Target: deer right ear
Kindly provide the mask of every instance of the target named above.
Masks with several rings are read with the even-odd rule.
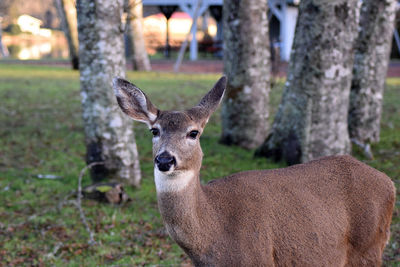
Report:
[[[199,104],[187,111],[190,113],[202,122],[202,127],[204,127],[212,113],[217,109],[224,95],[226,87],[227,82],[227,78],[223,75],[214,86],[201,100]]]
[[[211,90],[203,97],[198,105],[199,106],[209,111],[210,115],[217,109],[224,95],[227,83],[227,78],[223,75],[217,82]]]
[[[133,84],[121,78],[115,77],[113,80],[113,88],[119,105],[122,111],[126,114],[133,118],[134,120],[143,122],[150,126],[156,120],[159,110],[153,106],[153,105],[144,93],[137,87]]]

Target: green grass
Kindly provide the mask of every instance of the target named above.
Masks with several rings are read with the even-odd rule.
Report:
[[[56,207],[66,195],[77,187],[77,178],[84,165],[85,152],[79,90],[79,74],[64,68],[0,64],[0,266],[19,265],[92,266],[121,265],[131,266],[144,265],[179,265],[190,262],[182,251],[165,233],[158,211],[152,174],[151,137],[145,126],[135,123],[135,128],[143,175],[142,187],[138,189],[127,189],[133,201],[122,206],[105,205],[87,199],[83,203],[89,225],[95,232],[96,245],[88,246],[88,235],[79,217],[79,213],[73,205],[66,203],[59,211]],[[161,73],[130,73],[127,77],[147,93],[155,105],[162,109],[184,109],[196,103],[211,87],[220,75],[196,75]],[[220,131],[220,119],[218,111],[211,119],[201,140],[205,156],[202,171],[202,180],[207,181],[213,178],[248,169],[275,168],[284,166],[262,159],[253,159],[253,152],[234,147],[221,146],[218,142]],[[389,175],[398,185],[400,178],[400,79],[389,79],[385,97],[381,142],[373,146],[375,159],[367,161],[356,148],[355,156]],[[398,204],[394,214],[391,242],[386,249],[385,265],[396,266],[400,259],[400,213]],[[279,103],[283,81],[280,81],[272,92],[271,99],[273,112]],[[47,180],[35,178],[36,174],[54,174],[64,177],[58,180]],[[84,185],[90,184],[89,176],[84,176]]]

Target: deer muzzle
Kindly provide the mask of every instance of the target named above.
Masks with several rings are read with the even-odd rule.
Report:
[[[163,172],[166,172],[170,170],[172,166],[176,165],[176,158],[166,151],[165,151],[155,157],[155,163],[158,169]]]

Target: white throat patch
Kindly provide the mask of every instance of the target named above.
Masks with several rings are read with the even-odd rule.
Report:
[[[189,183],[193,178],[194,180],[194,171],[189,170],[187,171],[182,171],[164,172],[159,171],[157,167],[155,165],[154,170],[154,174],[156,189],[158,193],[169,192],[177,192],[183,190]]]

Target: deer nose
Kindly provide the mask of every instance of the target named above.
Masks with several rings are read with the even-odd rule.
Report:
[[[165,151],[164,152],[156,156],[155,161],[155,163],[160,171],[164,172],[169,171],[172,165],[176,165],[176,162],[175,157],[174,157],[169,153]]]

